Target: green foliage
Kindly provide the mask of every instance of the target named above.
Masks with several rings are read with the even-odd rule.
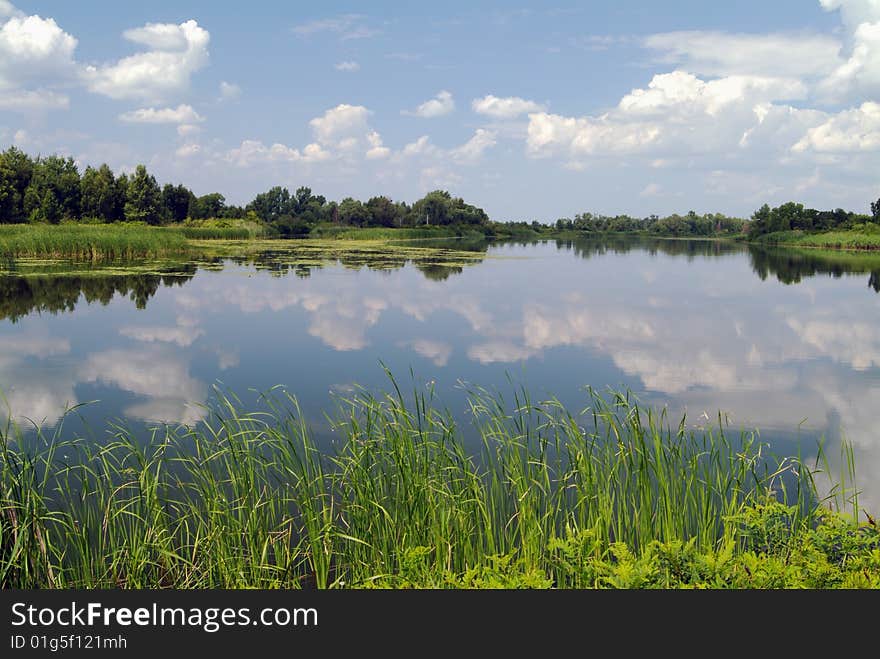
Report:
[[[182,185],[175,186],[171,184],[165,184],[162,189],[162,201],[163,213],[166,218],[173,222],[182,222],[189,216],[193,217],[191,207],[198,202],[195,196],[189,189]]]
[[[131,222],[142,222],[153,225],[159,224],[162,219],[162,194],[154,177],[148,173],[145,166],[139,164],[132,175],[128,177],[124,209],[125,219]]]
[[[114,222],[123,220],[126,197],[126,186],[121,180],[116,178],[108,166],[104,164],[97,170],[91,167],[87,167],[80,180],[81,202],[81,212],[83,217],[99,218],[106,222]]]
[[[0,226],[0,254],[7,256],[70,258],[85,260],[106,260],[156,257],[163,255],[184,253],[189,249],[184,236],[178,232],[144,226],[116,225],[85,225],[63,224],[58,226],[24,225]]]
[[[574,219],[562,218],[555,223],[556,230],[561,232],[594,233],[647,233],[660,236],[688,237],[686,236],[702,237],[736,235],[744,231],[745,221],[720,214],[710,214],[698,215],[694,210],[683,216],[676,214],[661,218],[655,215],[642,219],[635,218],[625,215],[611,217],[589,213],[577,214]]]
[[[56,155],[35,160],[32,176],[24,194],[24,211],[30,222],[58,224],[62,219],[73,219],[79,217],[81,197],[80,192],[80,175],[72,158],[63,158]]]
[[[765,240],[773,240],[771,234],[784,234],[789,231],[808,232],[823,232],[850,229],[855,225],[871,220],[869,216],[848,212],[840,208],[830,211],[823,211],[807,208],[802,204],[794,202],[787,202],[775,208],[771,208],[766,203],[752,215],[752,221],[749,226],[749,235],[750,239],[765,237]]]
[[[182,232],[187,238],[206,240],[212,239],[233,240],[239,240],[262,237],[266,235],[266,226],[254,216],[248,219],[218,219],[214,218],[202,220],[189,219],[182,226],[174,228]]]
[[[479,225],[486,224],[489,218],[483,210],[474,206],[467,204],[460,198],[453,198],[449,192],[441,190],[435,190],[427,194],[421,199],[414,203],[409,213],[409,224],[416,226],[422,224],[427,226],[434,225]]]
[[[99,444],[66,436],[63,420],[50,437],[26,438],[11,424],[0,436],[0,586],[7,588],[177,587],[606,588],[775,588],[880,587],[880,534],[873,523],[861,524],[819,505],[809,468],[794,461],[767,465],[751,435],[729,442],[720,427],[697,435],[640,406],[625,394],[611,393],[607,399],[591,393],[586,418],[575,418],[554,401],[535,402],[519,391],[510,403],[479,390],[470,392],[470,406],[484,446],[480,457],[467,450],[457,426],[422,387],[405,398],[392,380],[394,393],[375,398],[363,392],[341,401],[332,425],[340,440],[332,453],[316,447],[294,399],[279,391],[265,395],[266,410],[243,412],[237,400],[218,394],[205,422],[194,428],[161,426],[145,444],[121,426],[111,426],[113,440]],[[783,477],[799,482],[789,503],[766,498]]]
[[[365,226],[368,222],[370,218],[370,214],[361,202],[349,197],[347,197],[340,202],[337,210],[339,222],[346,225],[357,227]]]
[[[33,313],[54,313],[72,311],[81,300],[106,305],[116,296],[127,297],[132,301],[137,309],[144,309],[147,303],[156,293],[161,285],[169,286],[189,280],[195,272],[195,266],[177,266],[164,274],[144,273],[118,275],[104,274],[95,277],[89,268],[79,273],[68,273],[64,276],[49,275],[13,276],[0,277],[0,319],[9,320],[13,323]]]
[[[407,208],[402,204],[396,204],[387,197],[383,196],[369,198],[365,205],[365,209],[369,215],[369,225],[376,227],[392,227],[401,226],[404,220]]]
[[[33,174],[34,164],[29,156],[13,146],[0,154],[0,223],[15,223],[27,221],[27,216],[24,206],[25,193]]]
[[[415,228],[402,228],[398,229],[381,227],[360,228],[356,229],[348,226],[328,225],[324,224],[313,228],[310,235],[316,238],[331,238],[343,240],[405,240],[460,237],[462,233],[456,227],[422,226]]]
[[[800,230],[768,233],[755,238],[753,242],[765,245],[779,245],[831,249],[875,250],[880,248],[880,234],[877,230],[877,225],[872,224],[856,224],[862,229],[857,229],[842,231],[831,231],[820,233],[806,233]]]
[[[189,203],[188,212],[190,218],[197,219],[217,218],[222,216],[226,207],[225,198],[221,193],[211,193],[198,197],[192,196],[188,198]]]
[[[161,188],[144,165],[138,165],[133,175],[115,177],[106,163],[97,169],[87,167],[81,178],[73,159],[53,155],[35,160],[14,147],[0,154],[0,223],[32,222],[57,224],[66,221],[98,220],[105,222],[129,221],[149,224],[180,223],[188,219],[243,219],[250,213],[269,226],[272,233],[283,237],[303,237],[316,231],[325,236],[333,232],[319,227],[328,224],[339,227],[408,228],[437,226],[454,227],[459,234],[465,226],[489,236],[534,237],[550,234],[637,233],[676,237],[741,236],[747,228],[750,239],[772,244],[795,241],[804,246],[870,249],[880,247],[880,232],[875,222],[880,221],[880,200],[871,204],[872,215],[862,215],[839,209],[821,212],[791,201],[774,208],[765,204],[753,214],[751,222],[717,213],[658,216],[635,218],[627,215],[607,216],[588,212],[557,220],[552,227],[537,221],[491,222],[485,211],[444,190],[433,190],[411,205],[375,195],[365,203],[349,197],[336,204],[302,185],[292,195],[286,187],[277,186],[257,195],[245,208],[226,204],[226,199],[218,191],[197,197],[186,186],[167,184]]]
[[[267,192],[258,194],[251,203],[246,206],[247,210],[253,210],[262,221],[270,223],[280,219],[282,216],[290,214],[290,208],[291,200],[289,191],[285,188],[278,186],[272,188]]]

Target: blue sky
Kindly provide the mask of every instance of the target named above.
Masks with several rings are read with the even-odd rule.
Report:
[[[821,208],[839,207],[863,211],[880,195],[880,104],[880,0],[775,0],[771,2],[707,3],[702,1],[527,4],[455,2],[431,3],[167,2],[134,3],[0,0],[0,147],[15,144],[31,153],[68,153],[82,165],[107,162],[118,171],[145,162],[162,182],[184,182],[200,194],[221,190],[231,203],[244,203],[272,185],[308,186],[330,198],[381,194],[410,201],[439,186],[485,208],[494,219],[553,219],[584,211],[642,215],[691,210],[747,215],[763,203],[796,199]]]

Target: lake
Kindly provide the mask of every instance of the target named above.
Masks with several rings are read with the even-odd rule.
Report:
[[[575,411],[589,401],[584,387],[628,389],[649,405],[667,408],[672,419],[686,412],[690,426],[717,424],[719,411],[734,431],[758,429],[772,452],[813,454],[821,436],[833,458],[844,438],[853,444],[865,505],[875,508],[880,501],[880,295],[880,258],[867,255],[758,249],[732,243],[680,240],[615,239],[470,245],[467,259],[436,252],[418,258],[418,246],[390,255],[353,244],[340,254],[301,253],[281,246],[239,258],[216,258],[182,264],[141,264],[138,269],[71,269],[63,264],[8,263],[0,277],[0,387],[17,422],[29,420],[53,428],[67,408],[84,403],[72,425],[76,433],[91,428],[99,440],[107,417],[143,428],[158,422],[192,424],[202,421],[215,387],[236,393],[246,403],[274,385],[284,385],[296,397],[319,436],[329,430],[322,414],[360,387],[379,392],[391,389],[383,364],[407,390],[429,388],[455,414],[464,414],[468,387],[483,387],[510,396],[521,385],[536,399],[555,397]]]

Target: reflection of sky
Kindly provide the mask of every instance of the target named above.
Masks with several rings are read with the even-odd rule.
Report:
[[[585,402],[580,387],[630,386],[653,404],[713,417],[719,409],[730,414],[735,427],[820,433],[836,439],[842,433],[855,444],[861,476],[875,509],[880,502],[880,486],[872,489],[870,481],[880,473],[880,333],[875,328],[879,297],[865,286],[865,275],[839,278],[812,277],[793,287],[755,277],[745,253],[694,259],[635,251],[582,258],[552,245],[495,248],[488,259],[442,281],[429,280],[411,266],[390,273],[334,267],[315,270],[310,278],[278,277],[232,265],[221,271],[202,271],[183,287],[161,288],[143,312],[122,298],[106,306],[81,304],[72,314],[31,316],[16,324],[0,323],[0,384],[15,415],[51,422],[69,405],[96,398],[104,399],[108,413],[142,420],[191,423],[201,419],[210,384],[219,381],[237,392],[283,384],[297,394],[310,417],[329,407],[329,391],[345,394],[355,382],[371,388],[384,387],[380,359],[400,378],[407,378],[411,366],[419,380],[436,380],[440,395],[455,410],[462,409],[461,393],[453,388],[458,379],[504,390],[507,372],[530,387],[536,397],[555,395],[575,406]]]

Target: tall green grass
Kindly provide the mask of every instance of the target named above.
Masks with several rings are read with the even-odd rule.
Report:
[[[800,231],[786,231],[772,233],[757,237],[753,242],[770,245],[785,245],[832,249],[869,250],[875,250],[880,249],[880,235],[873,229],[864,229],[832,231],[820,233],[804,233]]]
[[[196,227],[185,226],[177,228],[170,229],[179,232],[189,239],[212,240],[245,240],[253,237],[252,231],[245,227]]]
[[[219,219],[213,218],[211,219],[189,219],[182,225],[172,227],[182,232],[187,238],[205,240],[242,240],[266,236],[266,227],[263,223],[250,219]]]
[[[0,255],[26,257],[69,258],[84,260],[98,260],[148,258],[187,252],[188,248],[185,236],[177,231],[139,225],[0,225]]]
[[[401,228],[373,227],[356,228],[325,224],[314,227],[309,235],[314,238],[330,238],[342,240],[398,240],[449,237],[454,237],[461,234],[455,227],[441,226],[429,227],[431,226]]]
[[[197,428],[157,428],[145,442],[120,426],[111,426],[112,439],[102,445],[66,437],[62,421],[50,435],[26,436],[10,423],[0,441],[0,586],[17,588],[172,587],[176,588],[431,586],[636,586],[681,574],[696,579],[686,566],[723,566],[735,586],[760,571],[750,560],[770,518],[792,538],[816,528],[824,515],[810,468],[795,459],[771,461],[753,434],[728,438],[724,425],[699,432],[645,408],[622,393],[603,397],[592,391],[586,416],[572,415],[557,402],[532,402],[524,391],[508,401],[478,389],[470,393],[470,412],[482,449],[468,445],[462,431],[427,392],[403,396],[395,383],[391,393],[377,397],[361,392],[340,402],[332,422],[335,445],[318,447],[293,397],[278,389],[265,396],[265,412],[245,412],[236,398],[219,394],[206,421]],[[788,504],[774,503],[769,491],[785,492]],[[734,554],[742,557],[744,568],[725,560]],[[880,567],[880,539],[875,561]]]

